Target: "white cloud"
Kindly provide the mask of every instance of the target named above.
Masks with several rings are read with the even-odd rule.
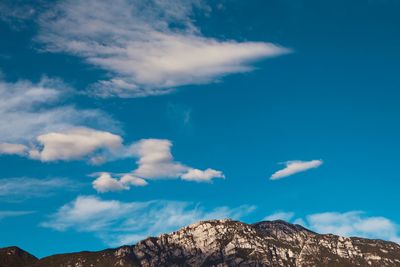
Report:
[[[171,151],[172,143],[170,140],[162,139],[143,139],[126,148],[124,157],[137,157],[137,168],[129,173],[118,175],[122,178],[113,178],[109,172],[102,172],[92,183],[95,190],[102,193],[116,191],[128,190],[132,186],[145,186],[148,184],[146,180],[166,179],[180,179],[188,181],[205,182],[210,182],[215,178],[225,178],[224,174],[220,171],[212,169],[201,170],[190,167],[175,161]]]
[[[369,217],[360,211],[352,211],[344,213],[332,212],[318,213],[307,216],[307,222],[310,228],[321,233],[331,233],[344,236],[358,236],[370,238],[376,238],[398,242],[400,243],[400,239],[398,226],[390,220],[384,217]]]
[[[130,157],[138,157],[138,167],[131,173],[117,181],[124,184],[119,189],[131,186],[146,185],[144,179],[179,178],[186,180],[209,181],[214,178],[223,178],[222,172],[211,169],[201,171],[174,161],[171,151],[172,142],[168,140],[152,139],[143,139],[128,147],[123,146],[123,140],[120,136],[106,131],[96,130],[92,128],[79,126],[80,124],[87,125],[89,121],[97,121],[99,125],[107,125],[114,128],[112,121],[101,112],[93,110],[80,110],[70,106],[57,105],[64,97],[70,89],[66,88],[63,84],[56,80],[44,79],[37,84],[24,81],[13,83],[0,82],[0,154],[13,154],[47,162],[50,161],[87,159],[94,164],[99,164],[111,158]]]
[[[98,110],[80,109],[71,105],[66,105],[65,102],[72,91],[64,84],[58,80],[52,79],[44,78],[37,83],[32,83],[28,81],[19,81],[11,83],[0,80],[0,143],[3,143],[3,152],[4,150],[4,143],[22,143],[25,145],[39,135],[50,132],[57,131],[61,131],[78,125],[97,126],[106,126],[110,129],[115,129],[115,123],[111,120],[109,116]],[[14,153],[16,148],[19,154],[22,153],[22,146],[14,146]],[[10,146],[6,149],[10,152]]]
[[[80,184],[65,178],[49,178],[43,179],[24,177],[19,177],[15,178],[4,178],[0,179],[0,199],[5,199],[8,201],[16,201],[28,198],[35,197],[41,197],[50,195],[54,193],[58,190],[73,190],[79,188]]]
[[[61,231],[66,230],[70,228],[74,228],[78,231],[90,232],[105,229],[111,226],[116,221],[126,216],[131,211],[138,208],[136,203],[124,203],[114,200],[109,200],[105,201],[93,196],[79,196],[73,201],[63,206],[54,214],[50,216],[49,221],[42,223],[42,226],[52,228]]]
[[[28,147],[24,145],[20,144],[6,143],[0,143],[0,156],[1,154],[8,155],[19,155],[21,156],[26,154],[28,150]]]
[[[93,181],[93,188],[97,191],[101,193],[119,191],[126,190],[130,189],[130,186],[145,186],[148,184],[144,179],[132,176],[133,175],[127,174],[123,175],[120,179],[114,178],[108,173],[101,173],[100,176]]]
[[[103,193],[104,192],[109,192],[125,190],[130,189],[118,180],[114,178],[108,173],[101,173],[101,175],[92,182],[93,188],[99,192]]]
[[[130,189],[130,186],[143,186],[147,185],[147,179],[175,179],[179,178],[183,180],[201,182],[209,182],[216,178],[225,178],[224,174],[220,171],[209,168],[205,170],[196,169],[175,161],[171,152],[172,142],[164,139],[143,139],[127,147],[123,145],[123,140],[120,136],[107,132],[81,127],[76,127],[60,132],[52,132],[40,135],[36,138],[36,142],[31,142],[29,147],[21,144],[0,143],[0,154],[16,154],[45,162],[61,160],[67,161],[71,160],[88,159],[93,164],[99,164],[111,158],[132,157],[137,157],[137,168],[130,173],[122,174],[120,179],[112,178],[109,172],[102,172],[92,183],[94,188],[99,192],[119,191]]]
[[[92,164],[100,164],[107,160],[110,156],[114,155],[119,157],[118,152],[123,153],[124,148],[122,144],[122,138],[118,135],[103,131],[82,127],[75,127],[63,131],[46,133],[36,137],[35,142],[31,140],[29,147],[21,144],[0,143],[0,154],[15,154],[28,157],[31,159],[40,160],[44,162],[62,160],[67,161],[88,158]]]
[[[220,171],[208,168],[209,169],[204,170],[204,171],[197,169],[190,169],[184,174],[180,177],[184,180],[191,181],[203,182],[201,181],[211,181],[211,179],[216,178],[225,178],[224,174]]]
[[[106,152],[115,153],[122,149],[122,138],[118,135],[103,131],[100,131],[88,128],[80,127],[72,128],[62,132],[52,132],[41,135],[39,135],[36,139],[42,148],[41,150],[35,150],[31,151],[31,157],[43,161],[68,160],[80,159],[96,152]],[[94,156],[93,158],[96,163],[99,158]]]
[[[396,242],[400,244],[400,230],[398,225],[389,219],[381,216],[367,216],[363,211],[350,211],[348,212],[329,212],[317,213],[308,215],[303,218],[299,217],[295,218],[293,212],[279,212],[265,217],[264,220],[269,220],[282,219],[286,221],[301,225],[314,231],[321,234],[334,234],[342,236],[350,237],[354,236],[359,237],[388,240]]]
[[[103,96],[117,95],[123,97],[139,97],[171,93],[175,87],[184,85],[206,83],[228,74],[246,72],[252,70],[250,63],[255,60],[268,57],[277,56],[288,52],[288,50],[270,43],[260,42],[240,42],[228,40],[219,40],[202,36],[200,32],[194,25],[191,18],[193,7],[203,6],[200,0],[190,1],[185,0],[171,1],[118,0],[111,2],[103,0],[91,0],[83,2],[76,0],[64,0],[55,5],[53,9],[42,16],[40,20],[41,30],[37,40],[45,44],[46,51],[65,52],[82,57],[89,63],[106,70],[112,78],[100,81],[95,86],[97,94]]]
[[[275,213],[274,213],[265,217],[263,220],[269,221],[278,220],[283,220],[288,222],[294,217],[294,213],[292,212],[277,212]]]
[[[285,168],[274,173],[270,178],[271,180],[275,180],[290,176],[297,173],[306,171],[310,169],[317,168],[322,165],[323,161],[321,160],[301,161],[295,160],[297,161],[289,161],[285,162],[286,167]]]
[[[180,178],[184,180],[203,182],[211,181],[214,178],[224,178],[223,172],[211,169],[207,169],[204,171],[192,168],[174,160],[174,158],[171,152],[172,144],[171,140],[159,139],[143,139],[130,146],[129,153],[139,158],[137,162],[138,167],[132,172],[134,175],[146,179],[163,179]]]
[[[243,205],[236,208],[218,207],[208,211],[198,205],[194,205],[185,202],[165,201],[132,202],[126,203],[114,200],[103,200],[97,197],[91,196],[79,196],[77,199],[63,206],[55,213],[50,216],[48,221],[42,223],[42,226],[54,229],[59,231],[63,231],[71,229],[82,232],[90,232],[101,238],[105,242],[110,245],[115,246],[126,244],[131,244],[148,236],[152,236],[171,231],[200,220],[222,218],[228,218],[238,219],[248,214],[254,210],[254,206],[249,206]]]
[[[148,183],[143,179],[136,177],[133,176],[129,174],[125,174],[120,178],[120,182],[127,185],[138,186],[146,186]]]
[[[136,170],[133,173],[138,176],[144,178],[150,179],[169,178],[173,178],[178,177],[185,173],[189,168],[178,162],[175,162],[171,152],[172,142],[168,140],[160,139],[142,139],[136,143],[131,146],[130,150],[133,155],[139,158],[137,162],[138,166]]]

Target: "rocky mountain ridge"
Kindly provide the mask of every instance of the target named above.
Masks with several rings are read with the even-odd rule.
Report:
[[[229,220],[211,220],[196,223],[183,228],[178,231],[156,237],[151,237],[131,246],[127,246],[95,252],[83,252],[55,255],[39,259],[18,248],[14,247],[0,249],[0,267],[105,267],[120,266],[124,267],[145,266],[286,266],[380,266],[400,266],[400,245],[392,242],[354,237],[346,238],[330,234],[324,235],[313,232],[299,225],[290,224],[283,221],[268,221],[250,224]]]

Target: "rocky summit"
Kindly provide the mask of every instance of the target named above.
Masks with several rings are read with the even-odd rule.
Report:
[[[178,231],[156,237],[151,237],[131,246],[127,246],[95,252],[82,252],[54,255],[39,259],[16,247],[11,247],[0,249],[0,267],[105,267],[120,266],[124,267],[143,266],[304,266],[400,266],[400,245],[392,242],[354,237],[348,238],[330,234],[319,234],[311,231],[299,225],[290,224],[283,221],[266,221],[253,224],[246,224],[241,222],[229,220],[213,220],[199,222],[183,228]]]

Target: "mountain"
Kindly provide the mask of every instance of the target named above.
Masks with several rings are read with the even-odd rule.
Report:
[[[354,237],[347,238],[329,234],[324,235],[313,232],[299,225],[290,224],[283,221],[266,221],[253,224],[246,224],[241,222],[229,220],[212,220],[197,223],[183,228],[178,231],[156,237],[150,237],[132,246],[127,246],[95,252],[83,252],[55,255],[39,259],[16,247],[0,249],[0,267],[90,267],[105,267],[120,266],[124,267],[143,266],[282,266],[377,266],[400,266],[400,245],[392,242]]]
[[[38,259],[32,255],[25,251],[17,247],[8,247],[6,248],[1,248],[0,251],[0,267],[15,267],[30,266],[38,261]]]

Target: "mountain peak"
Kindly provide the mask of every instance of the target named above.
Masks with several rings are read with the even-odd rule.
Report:
[[[400,247],[397,243],[353,237],[352,238],[342,237],[330,234],[326,235],[315,233],[299,225],[291,224],[281,220],[273,221],[265,221],[252,224],[248,224],[238,221],[226,219],[217,220],[201,221],[190,225],[171,233],[145,239],[132,246],[124,246],[114,249],[109,249],[97,252],[84,252],[55,255],[38,260],[33,257],[30,265],[0,265],[10,267],[25,266],[42,267],[77,266],[105,267],[114,266],[130,267],[137,266],[293,266],[400,266]],[[1,262],[9,262],[22,252],[14,248],[18,253],[4,253],[0,255]],[[14,251],[6,247],[0,251]]]
[[[38,259],[34,256],[16,246],[9,246],[11,247],[0,248],[0,266],[3,267],[16,267],[29,266],[38,261]]]

